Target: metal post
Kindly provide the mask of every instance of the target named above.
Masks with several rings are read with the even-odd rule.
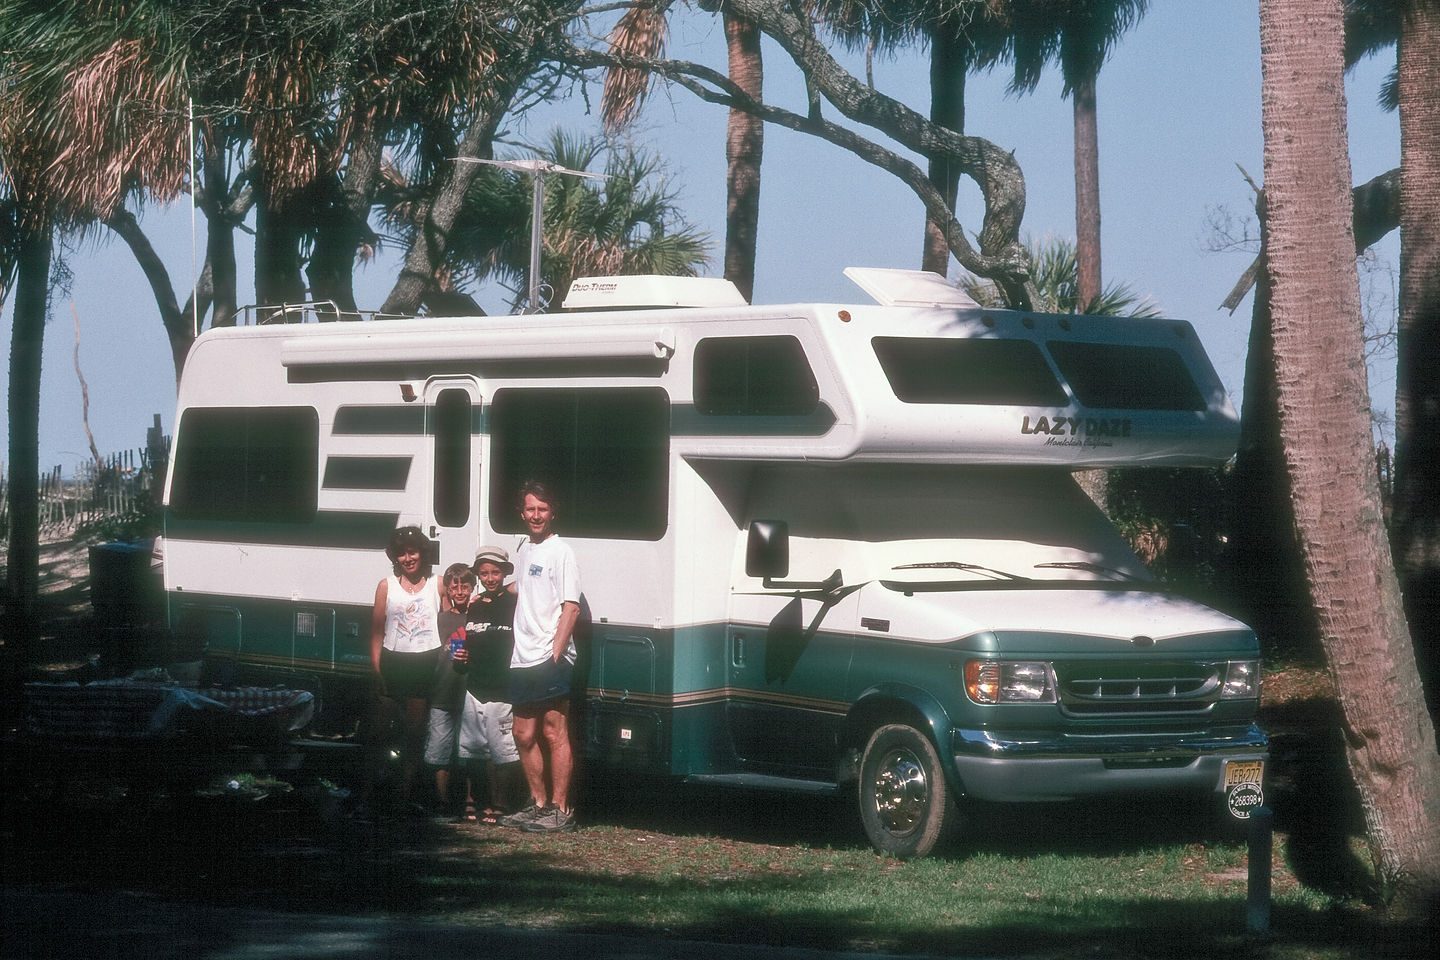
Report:
[[[1253,935],[1269,934],[1271,909],[1271,865],[1273,842],[1274,814],[1268,806],[1261,806],[1252,811],[1249,818],[1246,923],[1247,931]]]
[[[531,239],[527,313],[536,313],[540,311],[539,299],[540,275],[543,228],[543,206],[545,194],[545,170],[537,165],[533,174],[532,229]]]

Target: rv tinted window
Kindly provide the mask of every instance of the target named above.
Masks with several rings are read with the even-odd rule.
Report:
[[[1035,343],[1027,340],[875,337],[871,344],[894,393],[902,402],[993,405],[1066,406],[1070,401]]]
[[[491,458],[490,519],[498,531],[522,533],[517,492],[525,481],[535,479],[551,485],[559,499],[557,531],[572,536],[655,540],[664,536],[668,507],[669,400],[663,389],[641,388],[633,389],[503,389],[496,392],[490,407]]]
[[[463,526],[468,521],[470,512],[471,409],[472,405],[469,393],[462,389],[446,389],[439,393],[433,406],[434,466],[433,506],[436,523],[449,527]]]
[[[190,408],[183,413],[177,433],[176,458],[171,494],[171,508],[184,516],[206,519],[245,521],[300,522],[312,520],[316,513],[318,482],[318,415],[312,407],[274,407],[270,408]]]
[[[1047,346],[1061,372],[1082,404],[1093,408],[1203,411],[1206,407],[1205,399],[1178,353],[1170,348],[1059,341],[1049,341]]]
[[[817,383],[800,342],[793,335],[737,338],[704,338],[697,343],[694,356],[694,393],[696,407],[700,413],[710,415],[806,415],[816,410],[819,400]]]

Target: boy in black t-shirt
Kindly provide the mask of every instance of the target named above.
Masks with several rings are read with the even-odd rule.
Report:
[[[519,759],[513,737],[513,711],[505,696],[513,644],[512,628],[516,596],[505,587],[503,579],[514,571],[504,548],[484,547],[477,554],[473,570],[483,590],[472,598],[465,620],[466,646],[455,658],[455,669],[464,674],[466,691],[461,715],[459,753],[469,776],[469,810],[473,810],[476,788],[484,762],[488,760],[488,805],[480,815],[481,822],[495,824],[505,811],[518,783]]]

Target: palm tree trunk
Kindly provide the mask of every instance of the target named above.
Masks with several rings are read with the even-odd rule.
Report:
[[[1291,477],[1297,529],[1326,652],[1345,715],[1347,759],[1361,796],[1376,870],[1402,913],[1428,909],[1427,900],[1440,886],[1440,759],[1422,693],[1382,518],[1369,413],[1358,279],[1355,266],[1342,62],[1343,24],[1341,0],[1260,0],[1266,207],[1264,246],[1271,285],[1275,358],[1283,450]]]
[[[6,571],[7,635],[3,648],[5,696],[19,692],[8,689],[20,676],[20,671],[38,630],[37,608],[39,552],[39,459],[38,430],[43,341],[52,254],[52,231],[47,217],[42,224],[22,222],[13,308],[8,407],[8,493],[9,509],[8,554]]]
[[[1432,714],[1440,715],[1440,506],[1440,367],[1434,360],[1440,353],[1440,102],[1434,94],[1440,87],[1440,13],[1430,1],[1410,0],[1401,22],[1398,62],[1401,163],[1400,181],[1401,237],[1397,355],[1395,489],[1392,544],[1404,592],[1411,631]]]
[[[1072,92],[1074,138],[1077,275],[1079,312],[1085,313],[1101,292],[1101,218],[1099,188],[1099,155],[1096,98],[1097,75],[1091,73],[1076,84]]]
[[[732,108],[728,118],[726,147],[727,169],[727,208],[724,277],[734,284],[747,301],[753,298],[758,232],[758,221],[764,120]],[[762,34],[751,22],[729,12],[727,6],[723,18],[727,43],[729,78],[756,102],[762,101],[763,71],[760,43]]]
[[[329,184],[320,210],[314,247],[307,272],[314,299],[333,301],[341,311],[355,312],[354,268],[358,251],[363,245],[374,242],[374,232],[369,228],[368,217],[380,175],[383,144],[371,125],[362,118],[357,121],[355,134],[351,138],[348,163],[343,176]]]
[[[965,118],[964,100],[969,63],[968,42],[963,36],[947,32],[940,32],[932,37],[930,71],[931,104],[930,121],[963,135]],[[943,227],[933,219],[926,217],[921,269],[947,276],[951,255]],[[959,166],[943,156],[929,159],[927,170],[929,180],[944,197],[950,209],[955,210],[960,176]]]
[[[212,325],[231,324],[238,309],[238,272],[236,262],[234,234],[236,221],[230,209],[229,188],[222,151],[212,144],[207,136],[202,168],[206,194],[212,199],[206,208],[207,226],[206,264],[210,269]],[[197,320],[203,313],[195,303],[190,323],[192,340]]]
[[[306,286],[302,278],[300,250],[303,220],[295,209],[308,203],[308,194],[295,193],[281,201],[265,185],[256,213],[254,280],[257,304],[273,305],[304,302],[308,299]]]
[[[1313,660],[1322,655],[1318,627],[1310,601],[1299,544],[1296,539],[1289,477],[1286,473],[1280,433],[1268,275],[1263,272],[1263,251],[1259,259],[1245,369],[1240,441],[1230,488],[1231,535],[1228,546],[1229,571],[1241,618],[1254,627],[1270,655]]]

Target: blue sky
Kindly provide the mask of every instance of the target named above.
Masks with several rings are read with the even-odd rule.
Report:
[[[1257,0],[1156,1],[1145,19],[1123,41],[1099,77],[1103,275],[1153,299],[1167,315],[1194,323],[1238,405],[1250,311],[1249,298],[1232,316],[1217,308],[1253,254],[1209,251],[1209,219],[1215,209],[1246,217],[1254,199],[1238,168],[1262,179]],[[70,468],[87,454],[75,360],[75,313],[80,319],[80,366],[88,385],[90,426],[102,453],[140,445],[154,413],[172,430],[175,394],[169,350],[147,284],[129,252],[119,242],[87,243],[70,253],[71,294],[55,299],[46,336],[41,404],[41,465]],[[831,145],[772,126],[766,131],[755,300],[762,303],[866,300],[841,273],[847,265],[918,268],[922,207],[900,182]],[[966,131],[1014,150],[1028,183],[1025,234],[1075,236],[1071,109],[1052,70],[1032,96],[1007,96],[1003,72],[970,78]],[[716,240],[715,276],[724,228],[724,111],[677,89],[657,88],[631,137],[664,158],[684,211]],[[1388,54],[1363,63],[1349,78],[1351,160],[1356,184],[1399,165],[1398,120],[1375,106],[1379,86],[1394,61]],[[168,210],[150,209],[142,217],[178,288],[192,275],[191,216],[185,203]],[[927,68],[923,52],[914,49],[874,64],[878,89],[923,112],[928,108]],[[670,54],[724,68],[724,41],[718,18],[698,12],[681,17],[672,30]],[[599,128],[578,95],[511,125],[509,139],[540,143],[556,125],[587,132]],[[766,47],[766,99],[804,113],[803,85],[780,49]],[[396,259],[383,256],[356,275],[361,308],[377,308],[393,281]],[[965,180],[958,216],[967,230],[979,229],[979,193]],[[1390,407],[1394,370],[1372,365],[1372,390],[1378,406]],[[506,292],[496,289],[477,293],[486,310],[503,313]],[[1394,278],[1383,271],[1374,275],[1384,311]],[[1380,248],[1381,261],[1396,262],[1399,247],[1392,235]],[[0,316],[0,333],[9,343],[11,319],[8,302]],[[846,60],[860,76],[864,65],[854,56]],[[240,264],[242,285],[252,266]]]

